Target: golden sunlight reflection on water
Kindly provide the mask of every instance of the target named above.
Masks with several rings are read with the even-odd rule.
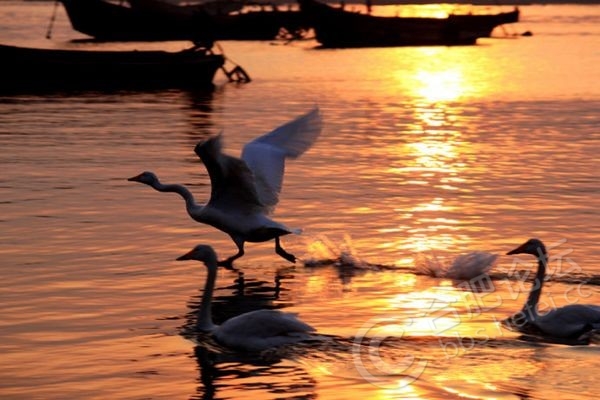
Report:
[[[452,247],[458,243],[465,244],[466,237],[453,234],[460,229],[461,221],[457,216],[462,213],[462,206],[449,200],[459,192],[468,192],[469,177],[473,172],[484,173],[484,167],[469,162],[470,154],[477,152],[475,145],[459,129],[468,129],[468,125],[459,127],[461,118],[453,109],[442,102],[433,103],[431,107],[415,107],[415,122],[408,130],[405,141],[388,148],[390,158],[399,159],[386,170],[392,174],[397,174],[404,187],[436,188],[435,194],[426,201],[420,200],[414,205],[397,210],[401,219],[407,222],[395,228],[385,228],[380,232],[402,231],[408,233],[395,245],[398,250],[406,250],[420,252],[435,248]],[[451,97],[457,94],[450,88],[447,93]],[[462,125],[469,122],[462,121]]]
[[[443,47],[423,47],[415,49],[410,56],[416,58],[415,62],[408,63],[400,60],[407,55],[401,51],[395,53],[399,60],[392,58],[386,60],[388,65],[395,66],[390,74],[392,78],[390,84],[385,87],[387,92],[401,91],[414,97],[417,103],[444,108],[447,103],[465,99],[486,97],[494,93],[502,92],[512,85],[510,80],[496,64],[500,61],[491,57],[483,48],[481,52],[472,52],[470,48],[460,48],[450,51]]]

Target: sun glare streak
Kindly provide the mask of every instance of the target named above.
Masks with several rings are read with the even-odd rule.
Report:
[[[418,253],[440,249],[451,248],[455,246],[457,241],[453,235],[447,234],[442,232],[438,232],[440,229],[433,232],[425,232],[426,228],[415,229],[417,228],[412,228],[406,231],[408,234],[406,238],[400,242],[396,244],[398,251],[408,251],[414,253]]]
[[[473,191],[468,178],[472,169],[483,169],[487,167],[475,164],[476,145],[468,140],[468,134],[465,127],[468,121],[462,121],[459,110],[439,99],[450,100],[460,97],[462,89],[461,74],[441,72],[437,73],[420,71],[417,75],[415,87],[422,87],[426,80],[430,85],[429,89],[421,93],[423,99],[416,100],[413,121],[405,135],[406,140],[389,149],[391,157],[398,160],[387,168],[390,174],[396,175],[405,193],[413,193],[417,195],[411,205],[396,208],[398,225],[385,227],[386,232],[402,231],[406,234],[395,243],[390,243],[387,247],[394,247],[400,252],[407,250],[416,253],[433,250],[452,248],[471,239],[460,233],[463,221],[455,216],[461,212],[459,205],[452,200],[460,193]]]
[[[398,294],[387,299],[389,309],[406,316],[401,320],[397,320],[395,324],[390,324],[382,332],[396,335],[453,337],[458,333],[469,337],[482,336],[492,337],[497,335],[498,329],[486,323],[480,323],[476,321],[482,307],[493,306],[497,305],[498,297],[489,293],[477,294],[463,291],[453,286],[450,281],[445,281],[439,286]]]
[[[399,67],[393,72],[394,90],[401,90],[414,98],[415,104],[438,104],[447,105],[470,98],[476,98],[488,96],[494,92],[502,92],[509,83],[503,80],[501,75],[494,73],[497,69],[497,61],[488,56],[486,52],[479,51],[469,48],[450,48],[442,46],[426,46],[412,50],[410,62],[398,60],[397,64]],[[405,57],[403,53],[399,52],[397,57]]]
[[[453,207],[448,206],[444,205],[444,200],[445,199],[438,197],[428,202],[424,202],[416,204],[411,210],[412,212],[429,211],[437,212],[442,211],[447,211],[452,209]]]
[[[457,100],[464,93],[465,81],[463,77],[462,71],[456,69],[445,71],[419,71],[416,75],[416,80],[418,84],[415,88],[416,93],[428,101],[433,102]]]
[[[419,392],[415,386],[416,385],[408,384],[405,379],[399,379],[397,383],[396,387],[390,388],[382,388],[382,399],[404,398],[405,399],[425,399],[425,397]]]
[[[448,170],[449,164],[444,161],[449,160],[456,159],[457,156],[456,147],[453,143],[447,143],[431,141],[411,143],[407,146],[417,157],[415,161],[418,164],[429,169],[444,170]]]

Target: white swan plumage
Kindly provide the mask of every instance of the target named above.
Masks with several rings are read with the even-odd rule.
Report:
[[[243,149],[241,159],[222,153],[222,133],[214,136],[197,144],[194,150],[206,167],[211,181],[211,192],[209,201],[204,205],[196,203],[192,194],[184,185],[162,184],[154,173],[147,171],[128,179],[146,184],[158,191],[178,193],[186,201],[186,209],[191,218],[201,223],[210,225],[230,235],[239,250],[236,254],[218,263],[231,268],[233,261],[243,256],[245,242],[262,242],[275,239],[275,250],[278,255],[291,262],[296,262],[296,257],[282,249],[280,242],[281,236],[293,233],[300,233],[300,229],[293,230],[269,217],[278,202],[282,186],[286,158],[297,158],[311,147],[321,133],[322,119],[320,109],[316,107],[307,113],[246,144]]]
[[[295,343],[312,338],[313,327],[300,320],[295,314],[274,310],[262,309],[249,312],[231,318],[220,325],[215,325],[212,319],[212,299],[218,266],[216,253],[211,246],[200,244],[185,254],[177,258],[178,261],[185,260],[195,260],[203,262],[206,266],[208,271],[198,317],[197,326],[199,331],[210,333],[222,345],[239,350],[250,351],[260,351],[270,348]]]
[[[507,255],[520,254],[529,254],[535,256],[538,260],[538,267],[532,288],[529,294],[528,298],[521,311],[503,321],[503,325],[528,333],[532,332],[546,337],[555,338],[584,340],[592,333],[600,328],[600,306],[583,304],[572,304],[550,310],[542,315],[538,311],[538,303],[541,295],[548,259],[548,255],[544,244],[538,239],[532,238],[520,246],[508,252]]]

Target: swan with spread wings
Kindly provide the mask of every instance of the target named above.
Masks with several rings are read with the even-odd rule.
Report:
[[[246,144],[239,158],[222,153],[223,141],[221,133],[197,144],[194,151],[200,157],[208,172],[211,183],[210,200],[205,204],[197,204],[190,190],[180,184],[162,184],[154,173],[147,171],[128,179],[148,185],[161,192],[176,192],[184,199],[189,216],[198,222],[210,225],[228,234],[239,249],[237,253],[217,263],[232,269],[233,261],[243,256],[245,242],[264,242],[275,239],[275,252],[289,262],[296,262],[296,257],[283,249],[279,237],[293,233],[300,233],[298,229],[293,230],[269,217],[278,202],[282,186],[286,159],[299,157],[312,146],[322,131],[322,118],[320,108],[316,107],[307,113]]]

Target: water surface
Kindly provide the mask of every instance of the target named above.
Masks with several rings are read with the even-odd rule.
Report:
[[[486,39],[471,47],[420,47],[316,51],[314,41],[292,43],[220,42],[227,56],[247,69],[254,81],[246,85],[229,84],[218,74],[215,91],[132,91],[5,94],[0,96],[0,242],[3,316],[0,373],[0,391],[9,399],[340,398],[590,398],[597,395],[598,382],[586,372],[599,368],[596,346],[572,346],[526,341],[497,324],[524,304],[535,262],[532,256],[515,258],[503,255],[532,236],[542,238],[553,256],[541,308],[580,302],[600,304],[599,287],[573,278],[594,281],[600,273],[600,224],[597,155],[600,150],[600,54],[597,48],[600,14],[599,6],[522,6],[522,20],[507,33],[533,32],[535,36]],[[244,275],[219,270],[215,303],[216,322],[255,308],[278,308],[294,312],[328,338],[320,342],[248,356],[224,350],[193,330],[206,271],[199,263],[174,261],[197,243],[210,243],[222,256],[236,250],[227,235],[189,219],[180,198],[125,180],[144,170],[152,170],[164,181],[188,185],[200,202],[208,199],[209,177],[192,150],[198,141],[223,130],[226,151],[237,155],[246,142],[309,110],[317,103],[324,115],[324,131],[314,147],[299,159],[287,163],[284,189],[274,217],[287,225],[304,229],[302,235],[284,237],[283,246],[302,260],[294,266],[274,254],[272,243],[249,244],[237,265]],[[60,7],[50,41],[44,38],[53,6],[52,2],[4,2],[0,5],[1,43],[55,47],[185,47],[186,43],[123,44],[71,42],[84,36],[72,31]],[[472,285],[424,274],[423,266],[448,265],[455,257],[474,251],[483,251],[500,255],[490,277],[474,280]],[[316,267],[312,262],[339,257],[343,252],[365,268],[348,269],[331,264]]]

